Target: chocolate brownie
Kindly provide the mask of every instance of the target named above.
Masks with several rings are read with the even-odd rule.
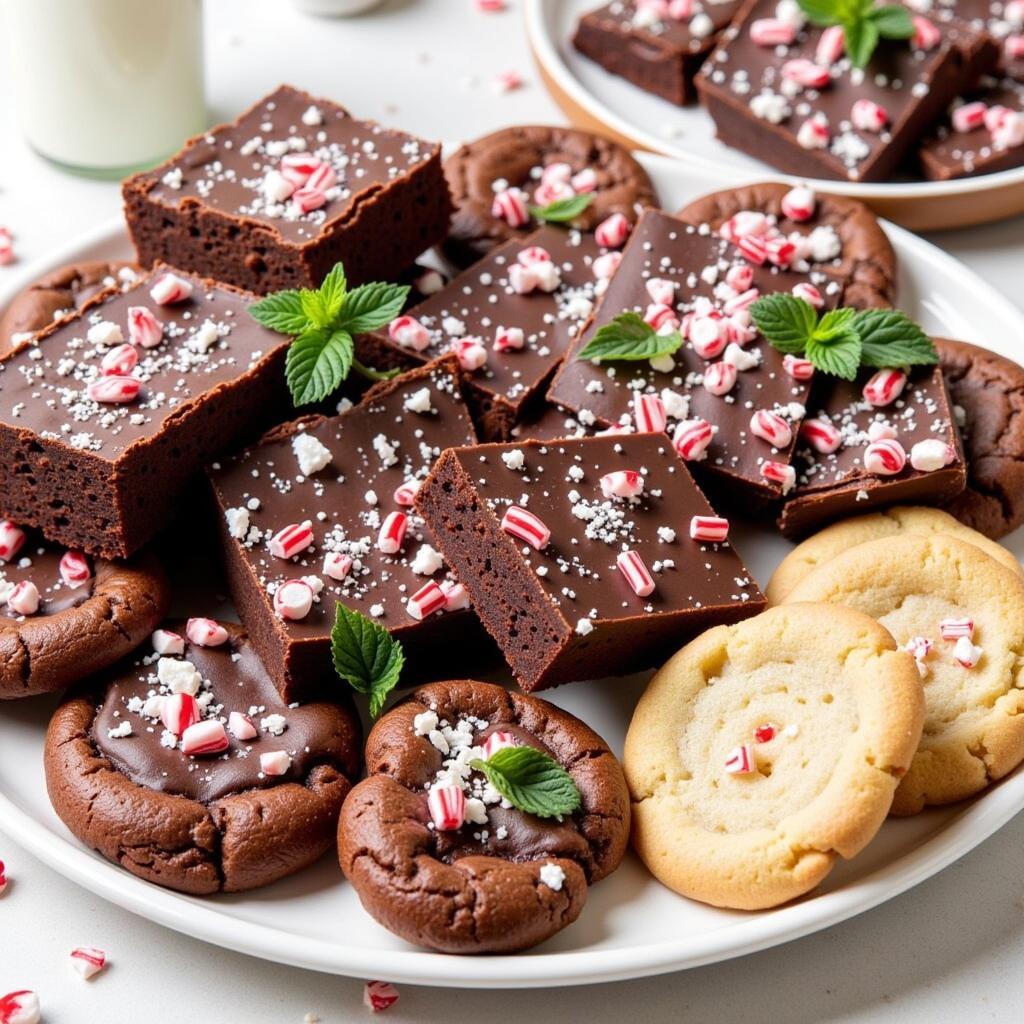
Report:
[[[658,663],[690,636],[711,625],[736,621],[760,611],[765,599],[723,534],[719,543],[691,538],[686,531],[705,524],[729,530],[725,520],[719,520],[663,433],[449,449],[442,456],[417,494],[416,507],[441,550],[467,589],[477,614],[504,654],[519,685],[528,692],[570,681],[634,672]]]
[[[728,239],[659,211],[647,211],[640,220],[596,312],[567,357],[548,392],[548,400],[572,412],[585,427],[632,429],[638,425],[638,403],[653,402],[677,439],[681,452],[703,478],[746,500],[773,501],[781,495],[781,482],[766,474],[772,466],[788,464],[795,441],[795,426],[803,414],[811,382],[790,372],[791,363],[762,339],[751,324],[747,306],[760,294],[812,287],[821,305],[836,305],[842,297],[842,284],[828,271],[800,273],[768,264],[752,265]],[[688,340],[673,356],[653,361],[582,361],[576,356],[599,329],[626,310],[681,329]],[[774,442],[754,433],[753,418],[774,420],[782,433]],[[691,448],[686,440],[698,426],[708,432],[703,442]],[[828,226],[821,233],[837,254],[842,243]],[[780,234],[778,239],[783,247],[790,243]]]
[[[162,886],[195,895],[246,890],[267,884],[309,865],[333,845],[340,806],[359,768],[360,729],[352,705],[337,691],[331,702],[285,705],[240,626],[191,619],[187,627],[173,624],[153,636],[156,651],[133,657],[104,679],[70,695],[54,714],[47,732],[44,755],[47,789],[56,813],[82,842],[137,876]]]
[[[509,239],[522,239],[539,225],[527,212],[521,223],[514,223],[493,213],[496,195],[511,189],[520,194],[525,210],[529,205],[546,206],[557,198],[584,192],[593,196],[591,203],[571,224],[590,232],[616,213],[634,223],[640,209],[657,203],[648,174],[623,146],[598,135],[572,128],[540,126],[514,126],[486,135],[457,149],[445,162],[444,171],[456,209],[444,250],[457,265],[466,266]]]
[[[336,262],[343,261],[349,284],[393,279],[422,252],[442,239],[447,231],[451,204],[444,181],[439,145],[353,117],[343,107],[283,85],[228,124],[221,125],[188,141],[182,151],[160,166],[127,179],[123,186],[126,219],[141,263],[147,267],[160,259],[258,293],[317,285]]]
[[[1024,9],[1013,0],[928,0],[921,11],[941,22],[959,19],[966,21],[979,28],[984,28],[1000,43],[1001,49],[997,71],[1024,83]]]
[[[512,240],[494,250],[436,294],[413,307],[384,330],[358,337],[358,359],[372,367],[415,365],[462,347],[461,361],[465,372],[465,395],[484,440],[506,440],[512,427],[540,397],[583,323],[592,312],[599,282],[593,266],[603,251],[589,234],[547,225],[522,240]]]
[[[914,367],[908,374],[900,370],[862,371],[854,382],[818,374],[795,458],[796,485],[781,511],[779,526],[787,536],[798,538],[840,518],[872,512],[893,504],[938,505],[963,492],[967,476],[965,458],[947,390],[939,367]]]
[[[122,261],[87,261],[59,267],[29,285],[14,297],[0,317],[0,355],[54,321],[81,308],[88,300],[104,289],[116,287],[127,288],[136,281],[137,269],[133,264]]]
[[[160,563],[150,554],[140,555],[128,563],[89,559],[80,552],[64,550],[43,540],[36,531],[24,530],[9,521],[0,521],[0,701],[57,690],[110,666],[142,643],[168,610],[168,586]]]
[[[377,722],[369,736],[366,751],[368,778],[358,784],[345,803],[339,827],[339,861],[365,909],[383,926],[412,943],[448,953],[508,953],[534,946],[573,922],[581,913],[589,886],[615,871],[624,856],[629,832],[629,800],[622,769],[605,742],[577,718],[547,702],[474,680],[455,680],[422,687]],[[581,796],[581,809],[562,819],[540,818],[509,806],[479,772],[468,769],[468,757],[486,758],[499,745],[531,746],[553,757],[571,776]],[[439,787],[455,787],[465,802],[461,825],[433,819],[428,796]]]
[[[693,79],[720,33],[730,22],[742,5],[741,0],[711,0],[707,3],[636,0],[616,0],[584,15],[578,23],[572,42],[576,49],[609,71],[672,103],[682,105],[694,99]]]
[[[1024,524],[1024,367],[991,351],[959,341],[936,339],[943,375],[949,390],[967,457],[967,489],[944,508],[963,523],[993,539],[1000,538]]]
[[[810,26],[797,5],[787,5],[786,18],[778,28],[777,0],[748,0],[696,78],[696,85],[724,143],[748,153],[785,172],[822,178],[870,182],[887,180],[946,107],[995,65],[999,49],[989,33],[956,19],[938,22],[917,14],[915,37],[910,40],[881,40],[864,71],[854,67],[843,52],[841,31]]]
[[[699,228],[706,224],[716,234],[734,218],[752,211],[767,215],[772,225],[788,236],[806,237],[804,261],[808,269],[827,270],[843,282],[843,301],[845,305],[862,308],[892,306],[897,298],[897,261],[893,247],[873,212],[860,201],[841,196],[815,192],[805,186],[792,187],[764,182],[731,188],[709,194],[687,204],[675,216]]]
[[[330,635],[338,600],[387,626],[405,645],[408,672],[426,678],[434,665],[450,666],[450,649],[469,659],[484,638],[462,590],[451,577],[440,554],[427,543],[422,522],[412,510],[412,495],[444,448],[476,442],[472,422],[459,390],[457,362],[449,356],[373,388],[358,406],[336,417],[307,417],[271,430],[258,444],[210,468],[209,474],[217,506],[231,593],[252,640],[280,691],[289,696],[330,667]],[[305,615],[285,609],[277,596],[288,580],[311,589]],[[414,599],[421,590],[440,595],[440,584],[449,592],[439,609],[425,614]]]
[[[161,265],[126,292],[108,291],[93,297],[76,316],[55,323],[0,360],[0,445],[7,456],[0,461],[0,515],[40,530],[49,540],[105,557],[127,557],[142,546],[170,517],[186,483],[217,453],[239,443],[290,407],[284,382],[285,339],[255,323],[246,311],[253,295]]]

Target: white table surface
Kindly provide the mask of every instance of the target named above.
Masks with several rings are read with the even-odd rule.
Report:
[[[822,1021],[1021,1021],[1024,984],[1024,816],[945,872],[888,904],[826,932],[745,959],[649,980],[568,990],[492,993],[406,987],[386,1018],[398,1022],[544,1020],[736,1021],[775,1018],[794,1024]],[[340,21],[315,20],[295,13],[284,0],[208,0],[208,87],[213,117],[230,116],[283,80],[338,100],[354,111],[431,137],[458,140],[511,123],[564,121],[536,78],[514,0],[505,14],[480,15],[469,0],[391,0],[370,16]],[[103,902],[40,865],[0,831],[0,853],[13,884],[0,900],[0,992],[29,987],[40,993],[47,1024],[94,1022],[300,1024],[308,1012],[326,1023],[365,1018],[359,982],[274,965],[218,949],[158,927]],[[15,231],[18,255],[26,261],[119,211],[117,186],[66,177],[35,156],[20,139],[4,61],[0,61],[0,222]],[[1003,224],[933,236],[934,240],[997,285],[1024,309],[1024,217]],[[82,943],[106,948],[112,966],[89,984],[77,978],[66,961],[69,949]],[[497,96],[490,84],[496,71],[515,68],[527,79],[523,90]]]

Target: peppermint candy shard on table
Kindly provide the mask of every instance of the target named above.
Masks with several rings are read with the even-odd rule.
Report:
[[[83,979],[88,980],[104,969],[107,961],[105,951],[95,947],[84,946],[73,949],[70,954],[72,966]]]
[[[0,997],[0,1024],[38,1024],[41,1020],[41,1011],[38,996],[32,990],[17,990]]]
[[[364,1005],[374,1013],[385,1011],[398,1001],[399,994],[396,988],[389,983],[378,981],[369,981],[364,986],[363,999]]]

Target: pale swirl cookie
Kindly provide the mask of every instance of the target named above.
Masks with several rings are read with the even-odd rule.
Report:
[[[816,569],[789,594],[787,602],[812,601],[842,604],[871,616],[892,633],[899,645],[914,652],[923,681],[927,712],[920,746],[893,802],[893,814],[918,813],[925,805],[949,803],[973,795],[1014,769],[1024,758],[1024,579],[973,545],[942,535],[927,537],[906,534],[860,544]]]
[[[898,783],[911,762],[921,731],[925,703],[914,662],[876,622],[853,610],[793,604],[773,609],[736,625],[715,627],[684,647],[656,675],[638,704],[626,738],[624,765],[633,803],[633,845],[654,876],[678,893],[718,906],[745,909],[771,908],[812,890],[829,872],[838,857],[851,858],[871,840],[887,815]]]
[[[794,548],[777,567],[766,589],[766,595],[771,605],[781,604],[801,581],[820,566],[853,547],[866,542],[903,534],[926,536],[943,535],[972,544],[1001,564],[1019,574],[1024,574],[1024,569],[1013,553],[984,535],[964,525],[948,513],[935,508],[914,506],[896,506],[877,513],[847,519],[831,525],[808,538]]]

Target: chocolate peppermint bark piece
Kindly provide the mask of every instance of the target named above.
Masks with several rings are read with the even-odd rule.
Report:
[[[196,618],[155,631],[151,648],[128,659],[101,680],[73,693],[56,711],[48,729],[44,755],[48,791],[56,813],[80,840],[136,876],[169,888],[196,895],[254,889],[301,870],[333,845],[339,811],[360,766],[360,728],[350,700],[334,691],[331,701],[284,704],[245,632],[236,624]]]
[[[573,47],[612,73],[625,78],[642,89],[678,105],[694,101],[693,79],[721,31],[728,25],[742,5],[741,0],[653,0],[616,0],[582,16],[573,37]]]
[[[1024,4],[1019,0],[918,0],[911,6],[941,23],[959,19],[986,30],[998,43],[1001,51],[997,69],[997,73],[1024,83]]]
[[[322,675],[331,665],[330,634],[339,601],[382,624],[404,643],[409,666],[425,675],[449,668],[448,645],[460,651],[471,649],[478,631],[464,591],[452,578],[441,556],[429,542],[411,500],[439,454],[446,448],[476,442],[471,419],[459,392],[457,363],[451,357],[417,369],[372,389],[359,405],[336,417],[307,417],[271,430],[259,443],[209,470],[218,510],[230,588],[240,616],[275,683],[286,697],[300,691],[305,681]]]
[[[516,441],[534,440],[545,441],[560,438],[568,438],[573,439],[592,435],[595,430],[583,426],[570,412],[550,403],[546,402],[534,410],[519,424],[511,430],[511,440]]]
[[[876,511],[891,504],[936,505],[950,501],[964,490],[967,478],[966,462],[947,389],[939,366],[920,366],[907,373],[900,369],[862,370],[854,382],[818,374],[803,426],[794,464],[797,471],[796,487],[782,509],[778,525],[787,536],[800,537],[840,518]]]
[[[917,13],[912,16],[910,39],[881,39],[863,67],[853,65],[840,25],[823,28],[808,23],[799,7],[787,0],[749,0],[695,80],[721,140],[789,173],[841,180],[886,181],[951,101],[994,67],[999,47],[985,30],[956,19],[938,21]]]
[[[717,517],[664,433],[458,448],[445,452],[417,494],[416,504],[437,544],[469,592],[475,611],[502,651],[520,687],[529,692],[569,681],[633,672],[657,663],[685,639],[716,623],[737,621],[762,609],[764,598],[727,540],[728,522]]]
[[[512,427],[540,396],[592,309],[601,280],[597,275],[608,263],[592,235],[547,225],[522,240],[512,240],[494,250],[436,294],[408,310],[385,329],[358,337],[359,360],[373,366],[416,365],[450,352],[456,353],[465,374],[464,391],[484,439],[506,440]]]
[[[0,516],[40,530],[49,540],[107,558],[128,557],[168,522],[186,485],[211,458],[273,422],[288,405],[284,381],[285,339],[255,324],[246,311],[255,297],[240,290],[160,265],[128,291],[97,294],[75,317],[58,321],[0,360],[0,446],[8,455],[0,461]]]
[[[791,242],[760,213],[733,218],[720,230],[738,243],[656,210],[643,215],[594,316],[565,360],[548,393],[548,400],[572,411],[582,426],[621,430],[669,430],[681,455],[701,474],[742,497],[771,501],[781,496],[796,433],[810,389],[811,368],[802,361],[787,358],[767,344],[752,325],[748,309],[758,296],[776,292],[797,292],[826,307],[840,302],[842,283],[823,271],[795,272],[768,263],[767,246],[779,263],[799,260],[799,240]],[[638,360],[578,358],[592,339],[624,313],[643,317],[651,332],[681,330],[683,346],[667,357]],[[832,228],[822,227],[820,236],[838,255],[841,243]]]
[[[182,151],[160,166],[127,179],[123,186],[127,224],[143,266],[160,259],[259,293],[317,285],[336,263],[343,261],[350,284],[393,279],[420,254],[445,236],[452,207],[443,176],[439,145],[352,116],[342,106],[283,85],[233,120],[187,142]]]

